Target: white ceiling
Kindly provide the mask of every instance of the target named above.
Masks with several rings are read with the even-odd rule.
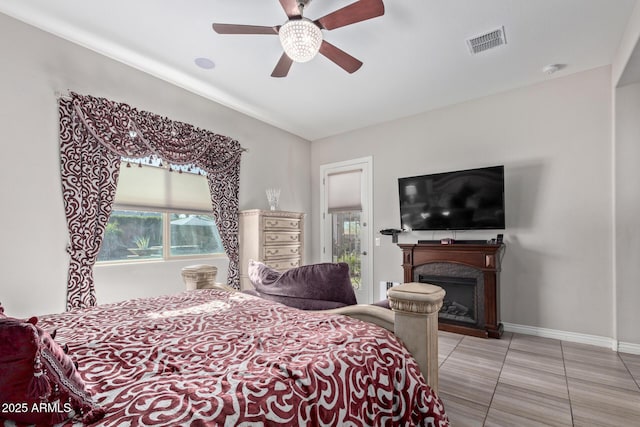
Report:
[[[218,35],[211,28],[212,22],[274,26],[285,23],[286,16],[277,0],[55,0],[0,0],[0,11],[21,20],[156,76],[309,140],[314,140],[329,136],[611,63],[636,0],[385,0],[385,14],[381,17],[323,33],[326,40],[364,62],[360,70],[350,75],[321,55],[304,64],[293,64],[288,77],[280,79],[269,77],[282,52],[277,35]],[[466,45],[466,39],[500,27],[504,26],[508,44],[471,56]],[[305,16],[313,20],[354,1],[350,0],[315,0],[305,10]],[[215,69],[205,70],[195,66],[194,58],[205,57],[215,62]],[[552,63],[567,64],[564,69],[552,75],[543,74],[542,67]]]

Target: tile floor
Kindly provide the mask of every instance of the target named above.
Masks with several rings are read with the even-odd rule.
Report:
[[[483,339],[439,331],[439,394],[454,427],[475,426],[611,426],[615,427],[640,426],[640,356],[614,352],[610,349],[526,335],[505,333],[501,339]]]

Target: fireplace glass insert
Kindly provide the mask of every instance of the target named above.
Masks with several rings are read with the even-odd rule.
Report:
[[[476,278],[429,275],[419,274],[419,282],[437,285],[443,288],[446,293],[442,307],[439,313],[439,320],[469,325],[470,326],[478,326],[478,303],[477,292],[478,284]]]

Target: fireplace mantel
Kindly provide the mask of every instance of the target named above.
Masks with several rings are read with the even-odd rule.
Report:
[[[447,331],[482,337],[500,338],[503,332],[503,327],[499,317],[499,288],[500,256],[504,244],[479,244],[457,243],[450,244],[430,243],[421,243],[417,244],[398,244],[403,253],[404,282],[417,282],[414,273],[415,268],[425,264],[434,263],[448,263],[465,265],[480,270],[484,278],[484,327],[479,329],[447,322],[443,320],[439,320],[439,329]]]

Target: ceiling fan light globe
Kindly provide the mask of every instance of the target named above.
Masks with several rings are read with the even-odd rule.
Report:
[[[281,44],[286,54],[295,62],[307,62],[314,58],[318,52],[323,40],[320,28],[307,18],[300,18],[302,19],[289,20],[279,28],[279,35]]]

